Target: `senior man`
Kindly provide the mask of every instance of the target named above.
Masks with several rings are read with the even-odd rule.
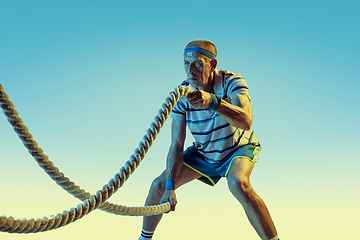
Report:
[[[248,92],[248,87],[241,75],[227,71],[217,70],[217,51],[215,45],[205,40],[197,40],[189,43],[184,50],[184,63],[187,79],[182,85],[190,85],[194,91],[185,98],[181,98],[174,108],[170,116],[172,117],[171,136],[172,141],[167,158],[166,170],[152,182],[145,205],[155,205],[169,201],[173,212],[177,203],[175,189],[193,180],[198,179],[209,185],[215,185],[222,177],[226,177],[229,189],[234,196],[242,205],[251,224],[261,239],[266,240],[278,240],[277,232],[266,205],[251,186],[249,177],[258,159],[258,155],[261,150],[260,145],[252,128],[252,109]],[[139,240],[151,240],[157,225],[161,219],[162,215],[144,217],[142,233]],[[184,144],[187,125],[195,140],[194,144],[184,151]]]

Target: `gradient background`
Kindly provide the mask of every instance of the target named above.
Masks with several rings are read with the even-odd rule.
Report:
[[[253,126],[262,145],[263,149],[252,175],[252,184],[269,208],[281,239],[360,239],[360,160],[358,150],[360,130],[359,92],[360,82],[360,5],[359,1],[239,1],[53,1],[1,1],[0,9],[0,80],[38,144],[64,174],[91,193],[95,193],[123,166],[135,149],[170,91],[185,79],[182,56],[183,49],[188,42],[195,39],[205,39],[214,42],[218,49],[218,68],[243,74],[250,88],[254,118]],[[80,202],[64,191],[48,177],[27,152],[4,117],[0,117],[0,214],[17,218],[39,218],[67,210]],[[164,217],[155,234],[156,240],[199,239],[258,239],[240,206],[227,189],[226,181],[222,180],[213,188],[196,181],[177,190],[179,204],[176,211]],[[25,235],[0,233],[0,239],[137,239],[140,234],[142,218],[117,216],[100,211],[95,211],[82,219],[65,227],[49,232]],[[114,203],[136,206],[143,205],[150,183],[165,167],[165,159],[170,142],[170,121],[168,121],[143,162],[125,185],[109,200]],[[187,145],[192,143],[192,136],[187,137]]]

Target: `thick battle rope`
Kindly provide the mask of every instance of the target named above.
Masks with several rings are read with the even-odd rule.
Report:
[[[124,183],[140,164],[165,122],[176,103],[181,97],[186,96],[190,93],[191,87],[183,87],[177,88],[169,94],[151,125],[131,157],[114,177],[103,188],[93,195],[82,189],[68,178],[50,161],[48,156],[44,154],[42,150],[29,132],[8,96],[4,91],[3,87],[0,83],[0,105],[9,122],[20,139],[41,168],[59,185],[70,194],[84,202],[75,207],[57,214],[56,216],[52,215],[49,218],[45,217],[36,220],[32,219],[15,219],[12,217],[0,216],[0,231],[12,233],[30,233],[41,232],[55,229],[69,224],[81,218],[85,215],[98,208],[104,211],[118,215],[137,216],[147,216],[161,214],[170,211],[170,204],[169,202],[154,206],[136,207],[129,207],[106,202]]]

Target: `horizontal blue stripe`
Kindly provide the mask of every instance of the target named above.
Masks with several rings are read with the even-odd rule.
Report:
[[[248,89],[248,87],[244,86],[239,86],[235,88],[230,91],[233,92],[237,90],[245,88],[246,89]]]
[[[230,138],[235,134],[238,129],[237,128],[234,132],[227,136],[222,138],[219,138],[215,140],[211,140],[207,142],[203,143],[202,143],[198,141],[199,144],[204,145],[211,143],[222,141],[226,140],[226,139]]]
[[[172,113],[184,115],[187,115],[185,113],[178,111],[174,109],[173,108]]]
[[[177,104],[180,106],[177,106],[183,108],[183,110],[187,111],[188,110],[186,106],[180,101],[179,100]]]
[[[197,120],[191,121],[193,120],[187,120],[187,123],[192,124],[198,124],[205,123],[211,121],[220,116],[219,114],[216,114],[212,117],[207,119],[201,120]]]
[[[239,145],[237,144],[239,144],[242,137],[245,131],[244,129],[242,133],[239,137],[237,141],[233,146],[220,150],[205,151],[201,149],[198,149],[198,151],[200,151],[204,153],[216,153],[214,152],[222,153],[229,150],[234,148],[235,147]],[[214,161],[216,161],[215,159]]]
[[[190,132],[194,135],[206,135],[213,132],[221,129],[226,127],[230,125],[231,124],[227,123],[226,124],[219,126],[207,132]]]
[[[187,109],[187,111],[189,111],[190,113],[190,111],[194,112],[199,111],[210,110],[208,108],[204,109],[197,109],[189,107],[191,108]]]
[[[229,86],[233,81],[244,79],[245,78],[239,77],[234,77],[236,78],[232,78],[228,83]]]
[[[240,77],[236,77],[238,78],[233,78],[229,81],[227,85],[226,92],[230,91],[229,90],[230,85],[235,81],[237,80],[244,79]]]

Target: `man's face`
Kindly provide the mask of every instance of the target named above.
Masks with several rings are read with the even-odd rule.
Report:
[[[212,86],[213,85],[209,82],[209,78],[212,72],[210,59],[209,59],[205,56],[199,53],[191,52],[184,54],[184,65],[188,80],[191,86],[200,90],[210,91]]]

